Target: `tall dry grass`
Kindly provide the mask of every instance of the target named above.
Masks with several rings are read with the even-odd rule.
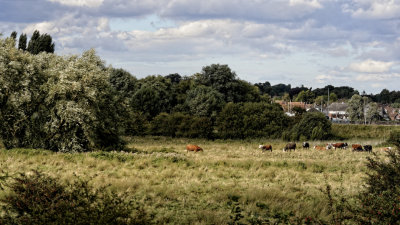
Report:
[[[338,136],[348,139],[364,139],[387,140],[388,137],[389,139],[390,132],[395,131],[400,131],[400,126],[392,125],[371,125],[349,124],[333,124],[332,129],[333,133],[337,135]]]
[[[267,204],[270,208],[284,211],[289,210],[294,212],[297,216],[326,217],[328,213],[327,200],[321,190],[329,183],[335,190],[342,188],[345,196],[352,196],[362,188],[363,179],[366,169],[365,165],[367,153],[344,150],[316,151],[312,149],[299,149],[294,152],[282,152],[285,143],[279,140],[225,140],[210,141],[199,139],[176,139],[161,137],[133,137],[127,138],[131,152],[97,152],[73,154],[54,153],[46,150],[18,149],[0,151],[0,165],[3,169],[12,173],[28,172],[35,169],[64,180],[74,179],[75,175],[93,178],[92,182],[95,187],[110,184],[110,188],[120,192],[127,191],[143,205],[148,213],[152,215],[155,223],[186,224],[227,224],[231,208],[227,203],[230,196],[240,196],[239,202],[245,214],[260,212],[259,203]],[[186,144],[197,144],[203,148],[205,152],[186,152],[185,148]],[[258,144],[272,144],[273,152],[263,152],[258,148]],[[352,140],[348,143],[374,144],[379,144],[379,140]],[[322,145],[326,142],[311,142],[310,145]],[[380,150],[375,151],[381,154]]]

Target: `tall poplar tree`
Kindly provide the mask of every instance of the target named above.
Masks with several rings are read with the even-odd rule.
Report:
[[[55,53],[54,52],[54,48],[55,46],[53,42],[52,43],[52,38],[51,36],[47,34],[43,34],[41,35],[39,31],[35,30],[28,44],[28,46],[27,50],[32,54],[38,54],[41,52]]]
[[[27,35],[22,33],[19,38],[18,49],[21,49],[25,51],[27,46]]]

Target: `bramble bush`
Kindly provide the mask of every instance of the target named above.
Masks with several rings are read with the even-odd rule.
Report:
[[[5,185],[10,189],[10,193],[1,198],[2,208],[2,214],[0,214],[0,224],[22,224],[26,225],[43,224],[135,224],[149,224],[149,220],[145,212],[131,199],[129,199],[127,193],[119,195],[113,192],[109,192],[105,187],[95,189],[90,186],[88,180],[78,180],[64,184],[57,179],[46,175],[35,170],[32,175],[21,174],[20,176],[12,178],[12,182]]]
[[[386,159],[380,159],[375,153],[373,157],[367,157],[368,161],[367,166],[369,170],[367,174],[366,182],[364,190],[359,194],[358,199],[361,207],[355,209],[356,221],[362,224],[398,224],[400,220],[400,139],[400,132],[392,132],[388,141],[396,145],[397,149],[388,151],[387,154]]]

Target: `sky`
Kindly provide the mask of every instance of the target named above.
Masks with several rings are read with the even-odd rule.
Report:
[[[269,81],[273,85],[280,83],[317,88],[330,84],[336,86],[349,86],[368,93],[379,93],[383,88],[400,91],[400,0],[394,0],[147,0],[0,0],[0,33],[8,37],[12,31],[32,35],[34,30],[50,34],[55,42],[56,53],[60,55],[80,54],[86,50],[94,48],[99,56],[109,65],[127,70],[139,79],[149,75],[167,75],[174,72],[186,77],[200,72],[204,66],[215,64],[227,64],[241,79],[254,83]]]

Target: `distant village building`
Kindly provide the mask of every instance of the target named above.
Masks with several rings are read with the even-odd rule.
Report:
[[[383,119],[389,121],[400,121],[400,109],[398,108],[394,108],[388,105],[381,105],[381,109],[380,116],[382,116]]]
[[[325,113],[328,118],[333,122],[342,122],[346,123],[349,122],[349,116],[347,112],[346,111],[348,107],[348,104],[343,102],[336,102],[331,104],[325,109]]]
[[[313,105],[311,104],[307,104],[304,102],[293,102],[289,101],[289,102],[281,100],[278,100],[274,102],[280,104],[284,112],[288,112],[287,115],[295,115],[292,113],[292,109],[295,107],[297,107],[305,109],[307,111],[312,108]]]

